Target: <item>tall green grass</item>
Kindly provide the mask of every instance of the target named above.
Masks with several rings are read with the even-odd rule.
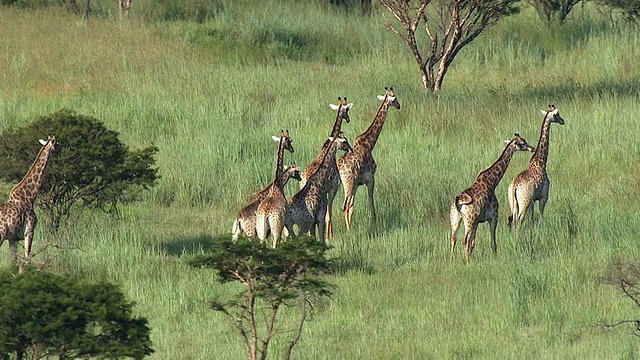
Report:
[[[374,117],[384,86],[393,86],[403,108],[391,110],[374,154],[378,165],[376,189],[378,225],[370,229],[365,187],[357,192],[353,231],[347,234],[340,210],[343,194],[335,198],[333,256],[337,257],[338,271],[330,280],[337,285],[333,299],[318,308],[294,354],[300,359],[483,358],[634,358],[638,351],[637,339],[625,328],[605,329],[599,324],[636,316],[639,309],[599,279],[613,260],[638,261],[639,143],[638,34],[611,27],[589,12],[560,27],[546,28],[530,9],[495,26],[462,51],[454,63],[437,98],[423,92],[411,54],[395,35],[384,30],[379,12],[366,19],[312,2],[272,1],[253,6],[244,2],[222,2],[221,10],[205,20],[146,23],[135,17],[124,23],[112,18],[80,20],[63,11],[0,9],[0,70],[0,130],[21,126],[42,115],[66,107],[104,121],[130,148],[157,145],[160,182],[138,203],[123,207],[117,219],[98,213],[83,214],[54,234],[36,228],[35,252],[49,243],[58,244],[35,257],[49,269],[83,274],[89,279],[105,279],[121,285],[140,313],[150,320],[157,359],[235,359],[244,356],[242,344],[225,319],[206,308],[207,298],[233,294],[238,287],[216,284],[212,272],[190,269],[184,261],[231,231],[232,220],[251,195],[272,180],[276,147],[270,136],[289,128],[296,151],[284,157],[303,166],[314,159],[331,128],[335,115],[327,105],[345,95],[353,104],[351,123],[342,125],[350,141],[366,129]],[[559,109],[567,125],[552,127],[548,170],[552,188],[544,219],[525,225],[517,235],[506,228],[506,185],[529,163],[527,154],[517,153],[496,193],[501,203],[497,257],[490,252],[488,225],[480,225],[472,263],[464,263],[460,239],[451,262],[448,210],[455,195],[471,184],[477,173],[493,163],[515,131],[536,145],[542,117],[539,111],[553,102]],[[8,246],[0,248],[0,262],[8,265]],[[285,312],[283,327],[295,320],[295,314]],[[298,184],[291,182],[285,192],[294,194]],[[274,348],[274,358],[282,357],[281,349]],[[287,341],[280,336],[275,347]]]

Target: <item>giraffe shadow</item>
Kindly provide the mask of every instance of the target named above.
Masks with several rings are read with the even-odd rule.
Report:
[[[159,246],[159,250],[164,253],[171,256],[194,255],[206,252],[212,249],[214,244],[222,238],[220,237],[214,237],[207,235],[199,235],[201,236],[187,237],[177,237],[166,242],[161,243]]]

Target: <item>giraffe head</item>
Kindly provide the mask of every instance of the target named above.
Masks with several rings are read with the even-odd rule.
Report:
[[[274,136],[272,136],[272,139],[277,142],[283,142],[284,149],[292,153],[294,152],[294,149],[292,145],[292,141],[290,137],[289,136],[289,130],[283,131],[281,129],[281,133],[280,137]]]
[[[342,151],[349,152],[351,151],[351,147],[346,137],[345,137],[343,132],[340,132],[338,136],[334,138],[333,137],[329,137],[330,142],[333,143],[337,144],[337,149]]]
[[[387,101],[389,106],[392,106],[398,109],[400,109],[400,105],[395,95],[394,91],[392,87],[385,87],[385,95],[379,95],[377,96],[379,100],[383,101]]]
[[[347,97],[342,98],[338,96],[338,105],[333,104],[329,104],[330,108],[334,110],[334,111],[338,109],[339,113],[338,115],[340,119],[345,121],[348,123],[350,122],[349,111],[353,105],[353,103],[348,103],[347,101]]]
[[[559,123],[560,125],[564,125],[564,119],[560,116],[559,111],[555,106],[556,105],[549,105],[548,109],[547,111],[541,110],[540,109],[541,113],[545,115],[545,120],[549,120],[551,122]]]
[[[288,165],[284,167],[283,173],[285,178],[287,179],[292,178],[299,181],[302,181],[300,170],[300,167],[294,162],[293,162]]]
[[[514,133],[514,138],[511,140],[505,140],[505,143],[507,143],[511,146],[515,147],[516,151],[527,151],[532,152],[536,149],[529,145],[525,139],[521,137],[517,132],[515,135]]]
[[[48,139],[47,140],[39,139],[40,144],[43,145],[48,152],[54,152],[57,148],[59,144],[60,143],[56,140],[56,136],[48,135]]]

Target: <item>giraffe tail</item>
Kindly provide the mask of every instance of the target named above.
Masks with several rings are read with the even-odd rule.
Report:
[[[467,205],[471,203],[472,203],[472,197],[467,194],[463,193],[458,195],[455,198],[455,206],[456,208],[460,213],[462,205]]]
[[[513,182],[509,184],[508,189],[508,199],[510,211],[510,215],[508,217],[508,225],[510,229],[514,220],[518,215],[519,211],[518,200],[517,202],[516,191],[516,187]]]

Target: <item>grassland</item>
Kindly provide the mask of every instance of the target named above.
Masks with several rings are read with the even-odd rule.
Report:
[[[350,140],[367,128],[379,106],[376,97],[387,86],[393,86],[403,109],[391,112],[374,153],[378,164],[377,185],[378,225],[370,229],[365,190],[358,191],[353,232],[347,233],[339,211],[335,212],[335,238],[331,255],[339,258],[341,271],[330,280],[337,285],[333,299],[318,310],[294,352],[297,359],[555,358],[637,358],[640,344],[629,328],[604,329],[600,324],[638,316],[638,308],[601,280],[613,260],[636,262],[640,257],[638,242],[640,186],[640,120],[640,38],[634,30],[611,26],[588,12],[579,12],[564,26],[545,28],[528,9],[491,29],[460,53],[448,74],[439,98],[423,92],[410,52],[394,35],[384,30],[379,12],[366,19],[311,3],[287,1],[228,2],[220,13],[204,22],[145,22],[134,17],[125,23],[112,18],[81,20],[64,12],[50,10],[20,11],[0,7],[0,130],[23,125],[37,117],[66,107],[101,120],[132,148],[157,145],[160,182],[137,203],[123,207],[119,218],[87,212],[53,234],[36,229],[35,251],[52,242],[70,250],[48,249],[36,259],[55,271],[67,271],[120,284],[140,314],[150,319],[156,359],[236,359],[244,357],[241,342],[222,317],[206,308],[206,299],[230,294],[238,289],[214,283],[211,272],[189,268],[184,261],[231,231],[232,220],[249,196],[272,178],[276,152],[270,136],[289,128],[296,151],[284,160],[310,163],[328,134],[335,115],[327,105],[344,95],[354,104],[351,123],[343,127]],[[506,229],[508,182],[527,165],[528,155],[517,153],[496,193],[501,203],[497,256],[491,255],[488,228],[481,225],[472,263],[465,264],[460,246],[453,261],[448,261],[449,241],[448,207],[453,198],[500,155],[506,139],[518,132],[534,145],[537,141],[542,118],[538,110],[552,103],[558,107],[567,125],[552,127],[548,170],[552,186],[544,220],[525,226],[517,236]],[[278,359],[285,337],[276,339],[273,356]],[[8,246],[0,248],[0,263],[8,265]],[[297,187],[293,183],[285,190],[291,196]]]

